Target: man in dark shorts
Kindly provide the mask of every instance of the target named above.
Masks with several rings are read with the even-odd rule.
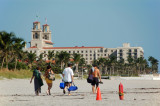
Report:
[[[97,89],[99,85],[99,80],[100,78],[100,82],[102,82],[101,79],[101,77],[99,69],[98,70],[97,65],[94,65],[94,71],[92,72],[93,78],[93,82],[91,83],[92,87],[92,92],[95,93],[96,93]],[[96,86],[96,91],[95,88],[95,84]],[[98,78],[99,76],[99,79]]]

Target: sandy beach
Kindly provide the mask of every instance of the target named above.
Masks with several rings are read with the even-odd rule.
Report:
[[[78,90],[73,92],[71,96],[69,96],[66,94],[64,95],[59,87],[59,82],[60,84],[61,80],[56,80],[53,82],[53,86],[51,90],[52,95],[48,95],[46,94],[47,86],[44,80],[44,86],[42,86],[42,92],[39,96],[35,96],[34,91],[34,85],[29,83],[31,79],[13,79],[11,80],[7,79],[3,79],[5,80],[0,80],[0,106],[65,106],[63,105],[70,106],[121,106],[160,106],[160,81],[146,80],[109,80],[103,79],[103,84],[100,84],[100,88],[102,99],[102,101],[96,101],[96,94],[92,94],[91,89],[91,85],[86,82],[86,80],[75,80],[75,84],[78,86]],[[118,91],[118,86],[120,82],[123,84],[124,88],[124,100],[119,100]]]

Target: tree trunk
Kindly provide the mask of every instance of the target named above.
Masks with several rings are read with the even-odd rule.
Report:
[[[78,64],[76,62],[76,72],[78,72]]]
[[[15,69],[14,70],[16,71],[17,62],[17,58],[16,57],[15,65]]]
[[[6,68],[8,71],[8,59],[6,55]]]
[[[4,61],[5,57],[3,57],[2,65],[1,66],[1,70],[2,70],[4,63]]]

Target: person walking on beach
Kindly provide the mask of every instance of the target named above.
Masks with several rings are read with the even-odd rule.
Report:
[[[97,66],[98,65],[93,65],[94,69],[94,71],[92,73],[93,76],[93,80],[91,84],[92,86],[92,92],[95,93],[96,93],[98,86],[99,88],[99,81],[100,79],[100,82],[102,82],[101,79],[100,71],[99,70]],[[96,88],[95,90],[95,86],[96,84]],[[97,78],[99,77],[99,79]]]
[[[36,70],[33,71],[33,74],[31,78],[30,83],[32,83],[32,79],[34,78],[34,82],[35,94],[38,95],[39,95],[40,92],[41,94],[41,86],[43,86],[43,81],[41,77],[41,74],[39,66],[38,68],[37,66]]]
[[[65,88],[63,90],[64,95],[66,92],[67,91],[65,91],[67,87],[70,87],[73,82],[73,76],[74,74],[72,68],[71,70],[72,64],[70,63],[68,63],[68,67],[64,69],[63,74],[63,80],[65,84]],[[68,91],[68,95],[71,95],[70,92],[71,91]]]
[[[51,70],[51,66],[47,66],[47,70],[46,70],[44,75],[45,77],[46,82],[48,86],[48,90],[46,91],[47,95],[51,95],[51,92],[50,91],[52,87],[52,80],[49,79],[49,74],[53,74],[55,73]]]

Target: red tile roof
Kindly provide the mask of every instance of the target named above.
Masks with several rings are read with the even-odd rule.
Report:
[[[33,23],[41,23],[37,21],[36,21]]]
[[[43,47],[43,49],[86,49],[91,48],[89,49],[94,48],[105,48],[103,47],[87,47],[81,46],[83,47]]]
[[[32,48],[38,48],[35,46],[31,46],[33,47],[29,47]]]
[[[50,26],[48,24],[44,24],[43,26]]]
[[[50,41],[44,41],[44,42],[52,44],[55,44]]]

